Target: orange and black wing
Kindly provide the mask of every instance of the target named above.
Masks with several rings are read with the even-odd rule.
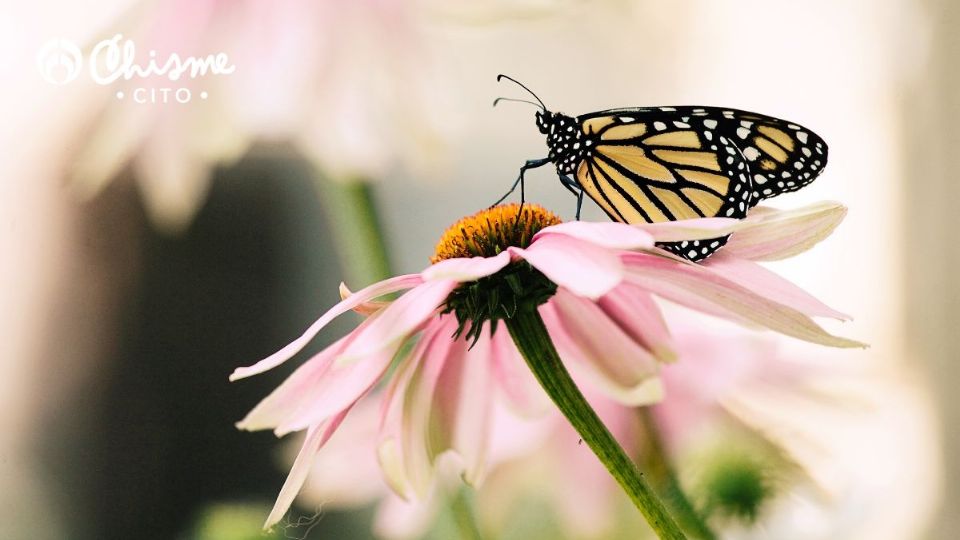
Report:
[[[614,220],[627,223],[656,222],[717,216],[743,218],[751,204],[752,193],[747,159],[729,137],[714,130],[697,128],[677,117],[672,118],[646,114],[641,110],[626,110],[578,118],[586,151],[576,170],[576,180],[585,192]],[[710,241],[668,244],[664,247],[693,260],[699,260],[716,250],[726,239],[719,238]]]
[[[740,148],[750,167],[753,187],[752,198],[754,206],[760,201],[783,193],[795,191],[807,185],[820,175],[827,163],[828,149],[824,140],[813,131],[792,122],[756,113],[731,109],[709,108],[684,108],[690,110],[692,124],[705,126],[715,125],[718,130],[733,141]],[[703,117],[693,116],[695,110],[705,111]]]

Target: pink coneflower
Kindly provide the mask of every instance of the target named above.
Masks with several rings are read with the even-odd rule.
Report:
[[[443,235],[430,266],[420,273],[393,277],[351,294],[316,321],[301,337],[257,364],[234,371],[231,381],[264,372],[294,356],[334,317],[353,309],[370,314],[356,329],[305,363],[237,425],[244,430],[273,429],[279,435],[306,429],[306,440],[265,526],[272,526],[286,512],[309,471],[312,457],[340,425],[356,402],[389,374],[383,401],[378,456],[389,485],[403,497],[423,497],[428,491],[436,458],[450,450],[462,458],[464,480],[476,483],[484,469],[491,406],[496,395],[503,395],[515,406],[529,410],[539,402],[530,370],[656,528],[670,517],[647,511],[642,479],[621,477],[635,470],[623,454],[609,454],[595,438],[611,438],[592,412],[568,412],[569,402],[585,403],[564,369],[568,367],[580,381],[627,405],[654,403],[661,397],[658,366],[674,357],[672,342],[654,296],[718,317],[763,326],[796,338],[836,347],[860,346],[856,342],[828,334],[810,316],[843,317],[793,285],[744,258],[773,259],[801,251],[829,234],[845,213],[841,205],[826,203],[793,212],[763,211],[741,222],[716,218],[638,226],[613,223],[563,222],[538,205],[509,205],[487,209],[456,223]],[[692,264],[655,247],[656,241],[700,242],[736,231],[724,254],[706,265]],[[407,291],[391,302],[375,302],[380,296]]]

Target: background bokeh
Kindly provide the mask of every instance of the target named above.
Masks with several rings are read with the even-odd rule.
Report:
[[[858,447],[865,457],[891,451],[910,457],[901,475],[877,472],[896,519],[883,538],[954,538],[960,528],[960,464],[951,458],[960,451],[960,402],[956,394],[960,281],[953,270],[960,256],[955,238],[960,192],[952,164],[960,138],[959,7],[948,0],[679,2],[543,0],[179,1],[77,0],[0,5],[0,306],[0,538],[213,538],[229,525],[253,537],[285,474],[282,447],[269,433],[240,433],[232,425],[290,369],[237,385],[226,382],[231,370],[275,351],[337,298],[340,279],[358,288],[389,272],[418,271],[446,225],[495,201],[510,184],[522,162],[546,152],[529,105],[489,106],[496,96],[526,97],[518,88],[494,81],[497,73],[512,74],[534,90],[553,109],[571,114],[628,105],[721,104],[796,120],[817,130],[831,146],[831,165],[817,183],[774,202],[782,208],[828,198],[848,205],[848,219],[828,241],[801,257],[771,266],[856,320],[827,328],[872,344],[854,360],[890,375],[911,398],[907,421],[922,428],[899,448]],[[154,48],[160,57],[228,53],[236,73],[173,82],[157,77],[99,86],[84,76],[57,86],[41,78],[36,54],[52,38],[71,40],[85,51],[118,33],[136,41],[141,57]],[[572,219],[574,202],[547,167],[528,175],[527,197]],[[309,537],[368,538],[370,509],[325,514]],[[130,97],[137,87],[191,88],[191,103],[134,103]],[[388,258],[367,255],[380,231]],[[374,220],[351,212],[358,200],[377,213]],[[346,319],[322,336],[327,342],[353,323]],[[585,204],[586,219],[606,219],[594,205]]]

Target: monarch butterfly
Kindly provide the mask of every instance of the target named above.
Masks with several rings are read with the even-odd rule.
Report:
[[[496,80],[507,79],[529,92],[538,102],[501,97],[494,101],[520,101],[537,106],[536,122],[549,147],[548,157],[528,161],[521,167],[519,176],[502,201],[520,185],[522,201],[524,174],[528,170],[554,162],[562,184],[577,197],[576,216],[578,220],[585,193],[612,219],[623,223],[655,222],[706,217],[744,218],[749,209],[764,199],[800,189],[811,182],[821,173],[827,162],[827,146],[819,136],[799,124],[760,114],[729,108],[694,106],[626,108],[605,110],[573,117],[550,111],[532,91],[511,77],[500,74]],[[662,243],[658,246],[694,262],[705,259],[727,242],[727,236],[708,240]]]

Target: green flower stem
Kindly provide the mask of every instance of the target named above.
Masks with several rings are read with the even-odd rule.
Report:
[[[665,540],[687,539],[685,535],[645,480],[643,476],[582,395],[563,364],[552,342],[542,319],[536,309],[523,306],[513,317],[504,321],[516,345],[532,371],[547,393],[571,423],[579,434],[625,491],[659,537]]]
[[[650,474],[651,481],[657,488],[683,527],[694,536],[703,540],[715,540],[717,537],[694,507],[682,489],[676,474],[671,465],[650,407],[638,408],[640,421],[646,443],[646,467]]]
[[[353,288],[360,288],[389,277],[389,262],[380,224],[376,211],[371,187],[369,183],[361,180],[339,181],[329,179],[318,174],[317,179],[318,188],[344,270],[347,282]]]
[[[462,487],[450,496],[450,508],[459,533],[462,540],[482,540],[482,538],[474,514],[471,502],[465,487]]]

